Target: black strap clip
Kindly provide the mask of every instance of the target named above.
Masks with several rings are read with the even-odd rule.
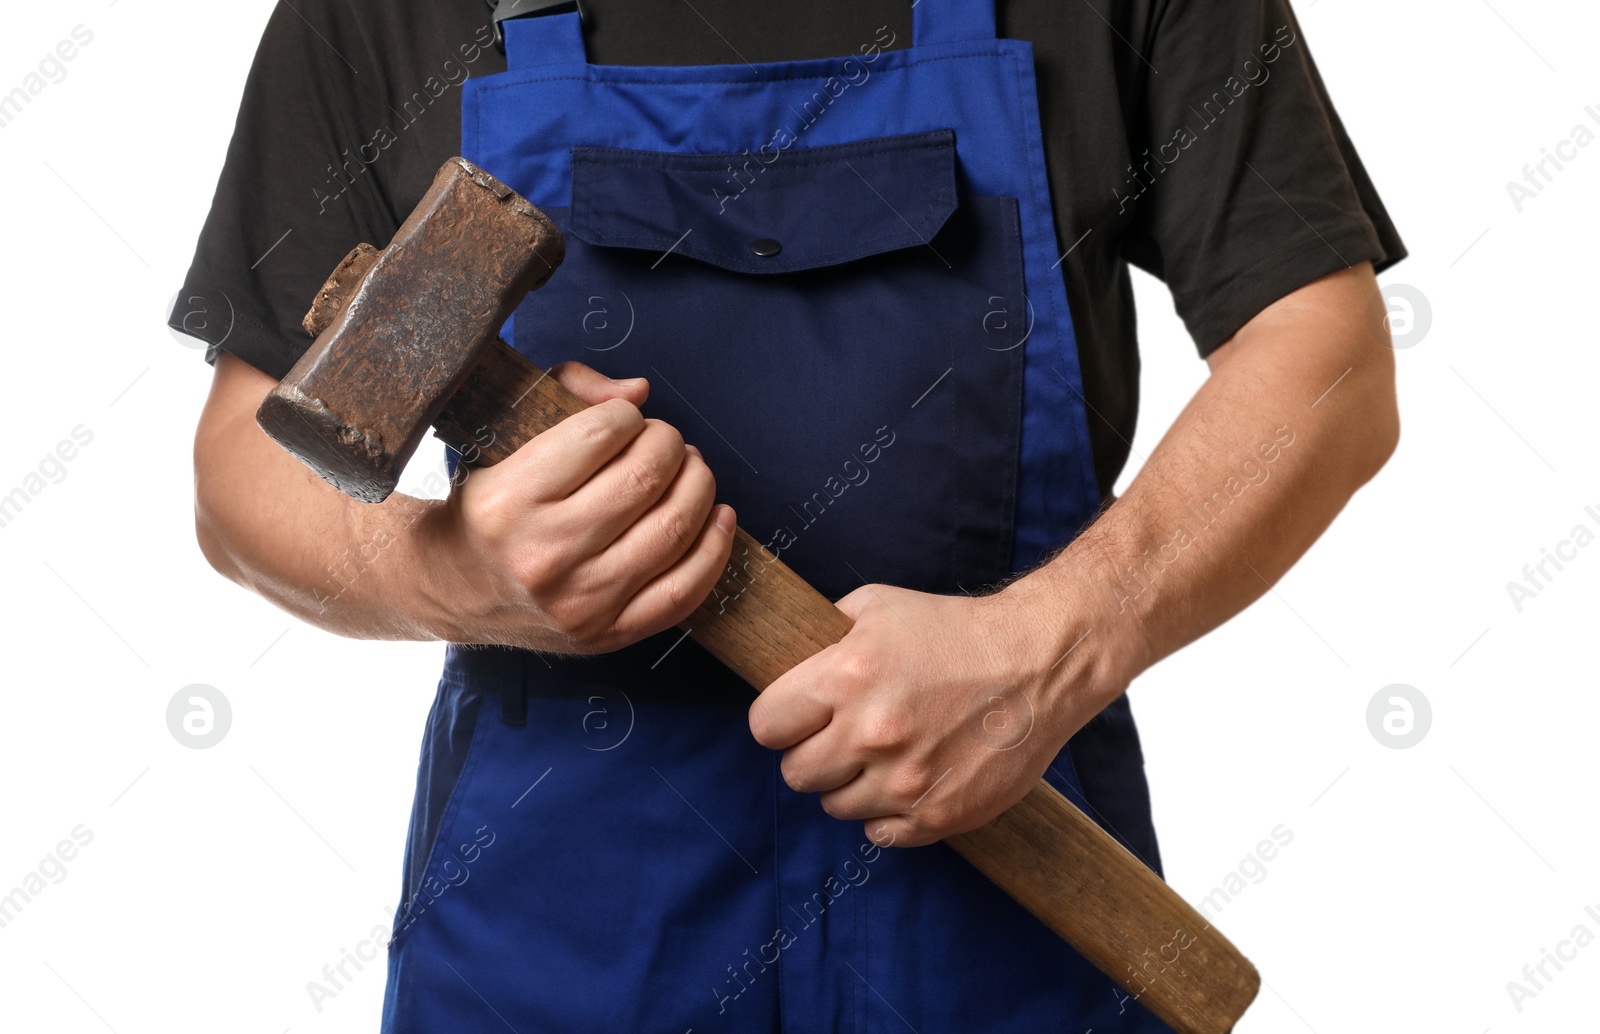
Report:
[[[525,727],[527,720],[527,701],[525,688],[519,679],[516,684],[503,686],[500,691],[501,709],[501,719],[505,725],[515,727]]]
[[[504,35],[501,23],[509,19],[530,16],[576,12],[582,25],[587,27],[591,19],[587,5],[581,0],[486,0],[489,7],[493,9],[492,19],[495,45],[503,53],[505,49]]]

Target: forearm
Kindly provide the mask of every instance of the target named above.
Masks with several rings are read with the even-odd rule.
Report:
[[[195,450],[197,537],[215,569],[312,624],[351,637],[448,641],[582,654],[611,652],[682,622],[711,590],[731,554],[736,514],[715,502],[715,480],[701,456],[671,427],[640,413],[649,385],[642,379],[611,380],[579,363],[560,363],[549,375],[588,404],[499,463],[471,470],[442,502],[394,495],[380,505],[357,502],[327,485],[264,435],[253,416],[274,381],[236,358],[222,355],[197,432]]]
[[[1212,356],[1212,374],[1179,416],[1122,497],[1056,558],[1005,590],[1038,622],[1041,649],[1055,659],[1079,642],[1046,684],[1053,700],[1090,695],[1075,708],[1091,715],[1141,671],[1219,625],[1259,597],[1312,545],[1358,488],[1377,472],[1394,448],[1398,432],[1392,351],[1368,320],[1376,288],[1369,265],[1362,265],[1311,284],[1266,310]]]
[[[441,584],[436,570],[442,558],[421,544],[427,519],[441,504],[397,494],[381,504],[363,504],[333,489],[264,435],[253,419],[254,406],[274,382],[226,354],[217,361],[232,365],[215,380],[195,441],[197,537],[208,560],[221,573],[309,623],[350,637],[415,640],[449,638],[450,601],[466,587]]]

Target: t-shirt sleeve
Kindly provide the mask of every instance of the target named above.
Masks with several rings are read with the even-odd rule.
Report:
[[[1178,311],[1203,356],[1210,353],[1271,303],[1323,275],[1369,260],[1380,271],[1405,257],[1405,249],[1326,92],[1304,34],[1286,0],[1172,0],[1156,18],[1145,53],[1144,89],[1131,119],[1134,161],[1119,197],[1135,214],[1122,239],[1125,258],[1168,283]]]
[[[399,224],[385,190],[381,163],[368,169],[355,151],[376,126],[389,121],[382,102],[381,67],[373,57],[349,0],[303,0],[274,8],[247,79],[223,169],[184,284],[169,319],[170,326],[206,341],[208,362],[221,348],[280,379],[311,343],[299,323],[317,291],[339,260],[361,240],[386,245]]]

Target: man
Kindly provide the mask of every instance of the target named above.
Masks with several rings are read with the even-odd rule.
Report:
[[[494,24],[474,0],[436,0],[375,9],[330,1],[275,13],[250,78],[230,154],[184,295],[235,318],[212,334],[217,375],[196,436],[197,534],[216,569],[305,619],[344,635],[486,645],[451,649],[425,743],[390,967],[385,1029],[879,1030],[1158,1030],[1151,1016],[943,848],[924,846],[992,819],[1045,776],[1154,867],[1159,864],[1126,689],[1139,672],[1239,612],[1282,575],[1389,456],[1397,436],[1392,357],[1374,313],[1374,273],[1405,254],[1324,92],[1300,28],[1282,0],[1058,5],[1043,0],[826,3],[754,13],[731,3],[600,2],[585,15],[528,4]],[[447,499],[358,504],[327,488],[258,432],[253,410],[308,342],[293,330],[322,277],[355,241],[386,242],[441,160],[460,150],[548,211],[568,236],[568,261],[516,313],[512,341],[592,405],[499,464],[462,477]],[[706,597],[730,557],[734,514],[854,619],[855,629],[757,698],[674,629]],[[1128,454],[1138,393],[1128,262],[1163,276],[1212,372],[1120,499],[1103,504]],[[594,742],[595,714],[632,723],[622,742]],[[377,556],[354,578],[329,578],[328,565],[347,555]]]

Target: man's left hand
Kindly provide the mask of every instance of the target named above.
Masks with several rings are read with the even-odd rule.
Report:
[[[932,595],[883,585],[865,585],[836,604],[856,622],[845,638],[798,665],[767,688],[750,708],[750,726],[758,743],[784,752],[781,768],[786,782],[796,791],[820,793],[823,809],[835,818],[866,820],[867,837],[879,845],[918,846],[982,826],[1021,799],[1046,770],[1066,740],[1109,699],[1062,678],[1081,666],[1059,664],[1059,655],[1082,634],[1061,626],[1049,629],[1018,600],[1004,593],[982,597]]]

